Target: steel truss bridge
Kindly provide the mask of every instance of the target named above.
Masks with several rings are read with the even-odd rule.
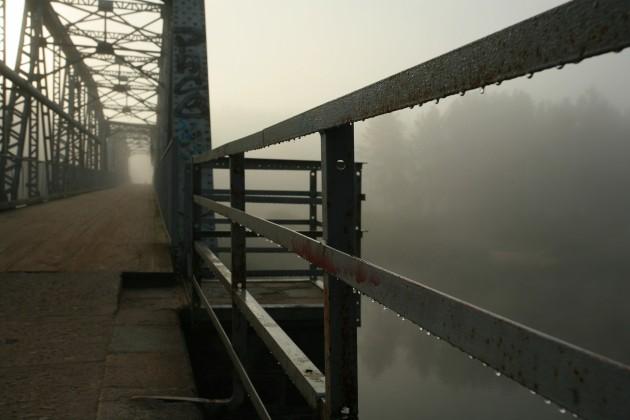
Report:
[[[353,124],[369,118],[572,63],[605,53],[620,52],[630,45],[630,0],[575,0],[240,139],[211,148],[204,4],[202,0],[27,0],[23,16],[7,16],[7,0],[0,0],[2,142],[0,152],[0,206],[5,209],[114,185],[125,180],[128,155],[138,152],[150,152],[155,169],[154,186],[169,237],[176,269],[187,289],[191,307],[205,308],[233,364],[235,379],[234,400],[248,398],[261,418],[272,418],[248,374],[246,333],[248,325],[258,334],[316,415],[324,419],[358,418],[356,329],[360,322],[360,295],[373,299],[420,327],[573,414],[586,419],[630,419],[630,367],[542,333],[360,259],[362,163],[355,162]],[[248,291],[248,279],[256,274],[246,268],[248,254],[277,252],[294,253],[311,265],[306,271],[279,269],[266,275],[285,276],[305,275],[323,289],[325,365],[320,370],[301,350]],[[321,161],[301,161],[245,158],[245,153],[312,134],[321,133]],[[245,177],[254,170],[306,171],[311,178],[305,191],[245,190]],[[309,219],[266,220],[245,212],[245,203],[300,203],[309,207]],[[232,329],[225,332],[202,286],[209,281],[220,282],[230,293],[232,301]],[[9,62],[8,20],[22,19],[14,62]],[[213,174],[217,170],[229,170],[230,189],[214,189]],[[276,244],[272,247],[248,246],[247,237],[261,236]],[[218,254],[229,252],[231,269],[226,268]]]

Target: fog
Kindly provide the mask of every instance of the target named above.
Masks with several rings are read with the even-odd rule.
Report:
[[[523,92],[478,95],[456,100],[443,113],[436,107],[417,114],[411,130],[394,113],[368,122],[359,146],[368,164],[364,179],[368,199],[364,207],[365,225],[364,258],[475,304],[626,363],[630,362],[630,309],[625,301],[630,291],[628,250],[630,243],[630,199],[626,193],[630,183],[629,119],[592,90],[571,101],[539,103]],[[419,332],[417,328],[366,301],[360,337],[360,353],[363,418],[382,418],[394,399],[399,411],[392,418],[487,418],[552,418],[559,414],[537,398],[444,344]]]
[[[630,199],[626,193],[629,183],[630,53],[607,55],[487,88],[484,96],[477,92],[355,124],[357,158],[365,162],[363,185],[365,193],[363,255],[365,259],[509,318],[629,364],[630,360],[630,310],[625,301],[629,291]],[[371,0],[339,2],[207,2],[213,145],[221,145],[469,42],[563,2],[559,1],[503,2],[492,0],[473,2],[451,0],[437,3]],[[567,418],[557,408],[442,342],[420,332],[416,326],[364,299],[363,320],[359,333],[360,416],[364,419],[533,419]],[[247,156],[319,158],[319,139],[315,136],[251,153]],[[255,172],[248,174],[247,187],[305,187],[306,179],[269,178]],[[250,207],[251,212],[273,217],[288,217],[287,209]],[[253,258],[250,265],[263,264]]]
[[[625,303],[630,292],[630,222],[630,165],[630,100],[630,54],[609,54],[572,65],[489,87],[484,95],[476,92],[355,124],[357,158],[365,162],[363,185],[365,192],[363,258],[467,301],[599,353],[630,364],[630,306]],[[526,2],[445,0],[440,2],[364,0],[279,1],[206,1],[212,142],[215,147],[258,130],[560,4],[562,0],[531,0]],[[565,418],[553,406],[444,343],[422,333],[417,327],[365,299],[359,338],[360,414],[362,419],[542,419]],[[320,158],[317,134],[301,140],[250,153],[247,157]],[[273,176],[250,170],[247,176],[247,188],[305,188],[308,178],[285,173]],[[131,182],[150,183],[152,167],[148,155],[136,154],[129,159]],[[284,206],[250,206],[252,213],[279,218],[298,216],[295,209]],[[251,268],[279,261],[263,257],[247,260]],[[216,187],[226,188],[226,175],[217,173]],[[19,35],[16,29],[8,37],[13,44]],[[11,11],[22,1],[7,2]],[[292,255],[289,264],[299,264]]]

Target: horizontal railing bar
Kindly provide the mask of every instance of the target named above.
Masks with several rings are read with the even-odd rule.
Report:
[[[321,170],[321,160],[304,160],[282,159],[254,158],[245,158],[245,169],[250,170],[284,170],[309,171],[313,170],[317,171]],[[226,158],[220,158],[215,160],[204,162],[200,162],[200,164],[204,164],[214,169],[229,169],[229,160]],[[361,171],[364,164],[363,162],[355,162],[355,170]]]
[[[272,420],[246,371],[235,350],[227,334],[223,328],[217,316],[195,277],[192,277],[191,281],[201,301],[206,308],[211,321],[215,328],[230,358],[251,402],[260,419],[267,419]]]
[[[268,220],[276,224],[295,225],[310,225],[311,220],[305,219],[270,219]],[[213,223],[219,225],[228,225],[232,222],[228,219],[208,219],[208,223]],[[314,221],[319,226],[321,226],[321,221]]]
[[[312,199],[308,197],[273,196],[252,196],[250,195],[245,197],[245,201],[250,203],[283,204],[322,204],[322,199],[319,197]],[[230,194],[209,194],[210,197],[222,202],[230,202]]]
[[[310,197],[310,191],[306,190],[246,190],[245,193],[246,195],[257,196],[287,196]],[[210,195],[230,195],[230,190],[228,189],[213,189]],[[321,197],[321,192],[318,191],[316,194],[317,197]]]
[[[256,300],[250,293],[245,290],[236,291],[232,290],[231,273],[214,253],[204,244],[200,242],[195,242],[195,249],[197,253],[208,265],[227,291],[231,292],[234,301],[258,335],[278,361],[291,380],[311,407],[317,409],[321,406],[321,401],[325,396],[325,377],[321,372]]]
[[[587,419],[614,418],[630,418],[630,400],[626,397],[630,386],[630,367],[588,351],[485,310],[362,260],[339,251],[289,229],[196,195],[193,200],[199,205],[223,215],[297,254],[370,297],[470,355],[477,358],[508,377],[565,408]]]
[[[273,248],[271,247],[250,247],[246,248],[246,253],[288,253],[289,251],[284,248],[280,247]],[[217,247],[212,250],[218,253],[230,253],[232,248],[228,247]]]
[[[324,273],[320,270],[311,270],[307,269],[303,270],[295,269],[288,269],[284,270],[248,270],[247,273],[248,278],[253,277],[276,277],[289,276],[294,277],[309,276],[311,275],[316,276],[320,276]]]
[[[321,161],[317,160],[301,160],[279,159],[249,158],[245,158],[245,170],[297,170],[302,171],[321,170]],[[209,166],[215,169],[229,169],[229,159],[225,158],[221,158],[213,161],[206,162]]]
[[[206,231],[200,234],[204,237],[221,238],[227,238],[231,237],[231,231],[220,231],[216,230],[214,231]],[[301,231],[300,234],[311,237],[322,237],[324,232],[320,231]],[[252,231],[246,233],[246,237],[258,237],[259,235]]]
[[[545,12],[448,53],[288,119],[261,131],[223,145],[194,157],[194,163],[201,163],[229,155],[258,149],[337,126],[362,120],[486,86],[560,65],[578,62],[585,58],[626,48],[630,45],[630,26],[628,22],[629,0],[574,0]]]
[[[246,195],[246,202],[254,203],[283,204],[322,204],[321,194],[312,200],[309,196],[287,195],[250,195]],[[220,202],[230,202],[230,195],[226,193],[220,193],[210,192],[205,195],[203,195]],[[361,201],[365,201],[366,197],[365,193],[360,195]]]

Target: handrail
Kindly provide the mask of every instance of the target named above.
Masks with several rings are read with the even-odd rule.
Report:
[[[630,4],[629,0],[574,0],[438,57],[288,119],[258,132],[215,148],[194,158],[194,163],[202,163],[226,156],[262,148],[341,125],[360,121],[376,116],[476,89],[557,66],[578,62],[586,58],[613,51],[620,51],[630,45],[630,26],[628,19]]]
[[[588,418],[622,418],[630,412],[630,400],[626,397],[630,386],[630,367],[588,351],[485,310],[407,278],[345,253],[279,225],[200,196],[194,196],[195,203],[231,219],[296,254],[375,300],[455,347],[487,364],[499,372],[537,393],[554,401],[568,410]]]
[[[245,290],[232,291],[232,296],[238,307],[245,315],[249,322],[277,359],[287,374],[312,408],[318,408],[325,395],[325,386],[323,374],[319,370],[291,339],[276,323],[250,293]],[[203,243],[195,242],[195,250],[208,265],[227,290],[231,290],[231,273],[214,253]]]
[[[352,123],[446,97],[554,67],[579,62],[585,58],[613,51],[618,52],[630,45],[630,0],[574,0],[515,25],[264,129],[192,157],[193,168],[230,168],[230,192],[211,190],[208,197],[199,195],[201,186],[192,187],[194,204],[228,219],[232,225],[232,259],[236,252],[243,286],[249,272],[245,271],[246,229],[271,241],[325,272],[324,306],[326,358],[326,394],[323,403],[323,417],[327,419],[346,414],[356,417],[356,384],[350,376],[356,376],[351,354],[356,352],[356,327],[360,320],[355,307],[356,291],[372,298],[432,334],[544,397],[557,403],[562,409],[589,419],[630,417],[630,367],[530,328],[382,268],[350,254],[360,255],[360,245],[353,243],[352,233],[360,233],[360,173],[351,174],[354,163],[354,137]],[[311,237],[316,225],[312,223],[309,236],[242,211],[245,201],[255,202],[258,198],[245,190],[244,169],[266,169],[263,161],[246,163],[244,153],[317,132],[322,133],[322,161],[303,168],[272,164],[266,168],[311,170],[311,182],[317,169],[322,171],[322,195],[308,194],[312,202],[322,203],[324,242]],[[204,258],[211,268],[216,271],[217,260]],[[233,301],[236,317],[244,311]],[[267,252],[267,248],[250,247],[250,251]],[[231,206],[220,204],[230,198]],[[228,250],[223,246],[215,252]]]

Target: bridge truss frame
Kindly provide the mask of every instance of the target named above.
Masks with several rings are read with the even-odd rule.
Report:
[[[508,28],[240,139],[230,142],[194,157],[191,201],[197,206],[191,220],[193,259],[189,280],[198,301],[206,307],[226,347],[249,398],[261,418],[271,418],[254,387],[241,360],[246,354],[240,323],[233,323],[232,341],[228,339],[201,287],[202,267],[206,264],[232,295],[234,316],[247,319],[318,416],[325,419],[358,419],[356,367],[356,303],[360,295],[373,299],[426,331],[559,406],[560,410],[587,419],[613,419],[630,417],[630,367],[547,335],[360,259],[352,235],[357,228],[357,208],[344,203],[343,197],[355,196],[357,186],[353,163],[354,144],[353,123],[397,110],[422,104],[552,68],[580,62],[586,58],[610,52],[619,52],[630,45],[630,0],[574,0]],[[283,334],[247,290],[245,238],[250,231],[297,255],[325,273],[324,310],[325,372],[318,371],[294,343]],[[245,153],[302,137],[317,132],[321,134],[323,185],[322,191],[324,240],[310,237],[287,227],[245,212]],[[227,218],[231,223],[232,272],[227,269],[209,246],[201,240],[202,213],[199,209]],[[226,158],[230,163],[230,207],[204,194],[204,183],[201,171]]]
[[[109,187],[128,178],[128,157],[130,153],[150,151],[155,133],[157,108],[159,64],[161,54],[163,2],[126,0],[25,0],[22,16],[7,16],[9,0],[0,0],[0,104],[1,116],[0,169],[0,209],[12,208],[90,190]],[[9,45],[7,18],[21,20],[17,45]],[[86,29],[94,26],[103,28],[98,31]],[[119,130],[122,124],[131,130]],[[16,60],[8,61],[11,54]]]

